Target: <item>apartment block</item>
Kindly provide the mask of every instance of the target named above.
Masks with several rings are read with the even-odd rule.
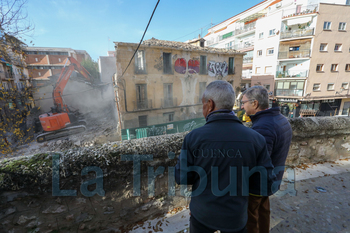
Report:
[[[204,48],[184,43],[151,39],[143,42],[136,54],[129,67],[128,66],[129,62],[136,50],[138,44],[118,42],[115,43],[116,53],[116,68],[117,72],[114,81],[118,107],[120,116],[121,129],[137,128],[148,127],[154,125],[199,118],[203,118],[202,113],[202,105],[201,98],[207,84],[215,80],[225,80],[231,83],[235,89],[240,88],[240,80],[242,69],[243,53],[238,52],[226,49]]]
[[[69,64],[68,57],[73,57],[79,62],[85,59],[91,59],[90,55],[84,50],[76,50],[69,48],[63,48],[41,47],[26,47],[25,52],[26,56],[25,61],[32,77],[37,86],[41,86],[44,85],[45,81],[49,81],[48,77],[60,73],[62,68],[66,63]]]
[[[348,115],[350,106],[349,95],[349,84],[350,78],[349,74],[350,64],[348,64],[350,52],[349,35],[347,31],[347,25],[350,21],[350,1],[343,0],[329,1],[276,0],[274,1],[264,1],[216,26],[215,29],[227,25],[222,31],[211,31],[208,36],[208,46],[220,46],[227,41],[226,36],[231,34],[230,38],[235,39],[233,43],[237,43],[237,31],[230,33],[229,25],[239,25],[242,16],[254,19],[254,27],[250,37],[253,42],[253,49],[244,56],[243,61],[248,60],[248,56],[252,56],[252,63],[249,69],[251,85],[264,85],[270,92],[270,99],[279,106],[288,105],[295,116],[301,115],[316,115],[320,116],[339,115]],[[238,46],[232,48],[243,50]],[[245,78],[243,70],[242,83]],[[245,21],[243,28],[248,27]]]
[[[1,146],[7,147],[9,145],[6,138],[13,135],[10,127],[15,127],[15,124],[19,123],[15,120],[23,120],[23,116],[18,114],[25,113],[33,107],[34,107],[34,101],[31,88],[31,79],[28,73],[22,52],[22,48],[26,45],[16,38],[5,34],[0,40],[0,126],[2,133],[2,137],[0,141]]]

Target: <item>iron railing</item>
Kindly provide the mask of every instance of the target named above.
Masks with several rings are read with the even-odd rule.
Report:
[[[177,106],[177,98],[163,98],[165,99],[161,99],[161,107],[164,108],[173,107]]]
[[[279,52],[278,57],[278,59],[288,59],[301,58],[305,58],[310,57],[311,51],[310,49],[306,49],[306,50],[293,51]]]
[[[304,77],[308,77],[308,70],[292,70],[288,71],[289,70],[285,71],[277,71],[276,74],[276,78],[285,78]]]
[[[297,16],[302,15],[313,13],[316,13],[318,10],[318,4],[314,4],[314,5],[303,6],[300,8],[288,9],[283,11],[282,18]]]
[[[141,100],[143,101],[136,100],[138,101],[133,101],[134,107],[134,111],[138,110],[151,109],[152,109],[152,100]]]
[[[236,29],[235,31],[235,35],[243,34],[243,33],[253,30],[255,30],[256,26],[256,22],[251,23],[246,25],[241,29]]]
[[[243,57],[243,64],[252,63],[253,63],[253,57]]]
[[[302,37],[306,36],[310,36],[314,35],[314,28],[310,28],[308,29],[302,29],[286,31],[281,32],[281,39],[292,38]]]
[[[276,95],[274,96],[303,96],[303,90],[297,90],[299,89],[295,90],[286,89],[280,90],[282,89],[276,89],[276,92],[275,90]]]

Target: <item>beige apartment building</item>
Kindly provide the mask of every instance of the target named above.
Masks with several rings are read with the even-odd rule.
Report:
[[[202,117],[202,107],[201,98],[207,84],[215,80],[225,80],[231,83],[235,89],[239,89],[241,80],[242,68],[242,62],[244,53],[237,52],[234,50],[203,47],[195,46],[185,43],[159,40],[153,38],[142,43],[129,67],[128,66],[129,62],[136,50],[138,44],[118,42],[115,43],[117,72],[114,80],[117,99],[116,103],[119,110],[121,129],[135,128],[167,123]]]
[[[308,79],[308,83],[306,87],[306,98],[316,103],[325,103],[337,109],[336,115],[348,115],[350,107],[350,95],[349,91],[350,73],[350,5],[338,5],[321,3],[315,33],[312,49],[312,58],[310,61],[310,74]]]

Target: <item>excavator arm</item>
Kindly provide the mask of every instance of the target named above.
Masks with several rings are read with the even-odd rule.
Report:
[[[59,77],[54,87],[53,93],[53,97],[54,105],[56,109],[57,112],[70,112],[68,106],[63,102],[63,98],[62,97],[64,89],[66,86],[70,78],[72,73],[74,70],[78,72],[89,82],[93,81],[92,80],[90,73],[75,59],[72,57],[68,57],[66,63],[70,60],[70,64],[67,66],[65,65],[61,72]]]
[[[39,116],[39,119],[42,126],[44,132],[37,136],[37,142],[42,142],[83,132],[86,130],[86,124],[85,120],[81,117],[77,111],[71,112],[68,107],[64,102],[62,97],[64,89],[66,86],[74,70],[80,73],[84,78],[89,83],[100,88],[104,86],[99,83],[95,83],[88,71],[77,61],[73,57],[68,57],[70,64],[67,66],[65,65],[61,72],[59,77],[54,87],[53,94],[54,107],[52,108],[52,112],[46,113]]]

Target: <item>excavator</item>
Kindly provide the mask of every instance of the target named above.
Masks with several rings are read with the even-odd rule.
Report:
[[[72,57],[68,57],[65,65],[62,69],[60,74],[54,86],[53,95],[54,107],[51,107],[51,112],[45,113],[39,116],[40,123],[44,132],[40,133],[36,138],[37,142],[41,143],[46,141],[79,133],[86,131],[86,122],[79,112],[78,110],[74,111],[69,108],[64,102],[62,97],[64,88],[66,87],[68,81],[72,75],[73,71],[77,71],[85,80],[88,84],[94,87],[100,87],[102,86],[95,82],[94,81],[90,74],[77,60]],[[67,65],[68,60],[71,62]]]

